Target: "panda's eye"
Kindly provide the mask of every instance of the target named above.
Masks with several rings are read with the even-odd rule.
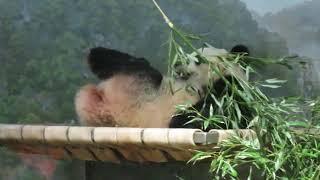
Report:
[[[202,62],[201,63],[201,58],[198,54],[196,57],[197,61],[196,59],[195,63],[197,66],[201,64]]]

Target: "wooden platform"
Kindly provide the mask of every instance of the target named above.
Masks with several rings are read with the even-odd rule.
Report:
[[[218,148],[220,142],[236,134],[246,137],[253,138],[256,134],[250,130],[212,130],[206,133],[196,129],[164,129],[150,128],[146,129],[138,128],[122,128],[100,127],[59,126],[45,126],[0,124],[0,145],[4,146],[17,152],[48,155],[56,159],[76,159],[94,161],[104,161],[118,163],[123,160],[137,162],[157,162],[180,161],[188,161],[196,150],[213,150]]]

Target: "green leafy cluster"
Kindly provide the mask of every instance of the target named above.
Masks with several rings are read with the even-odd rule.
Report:
[[[320,179],[320,143],[319,130],[320,132],[319,107],[320,101],[317,100],[309,101],[302,105],[297,98],[269,99],[258,87],[277,88],[286,81],[275,79],[269,79],[264,82],[249,82],[238,77],[236,73],[232,73],[233,77],[238,83],[234,81],[226,81],[227,89],[220,97],[214,97],[214,103],[210,105],[210,113],[209,117],[202,117],[201,112],[183,107],[181,109],[187,112],[195,112],[196,116],[193,119],[202,121],[204,129],[211,125],[216,128],[216,123],[233,123],[232,129],[237,129],[240,121],[243,116],[243,112],[239,107],[247,106],[251,112],[251,118],[245,117],[249,122],[247,128],[253,129],[256,135],[254,138],[244,138],[239,134],[223,142],[219,145],[220,149],[206,152],[199,152],[190,160],[195,162],[206,159],[211,159],[211,166],[210,170],[215,179],[225,178],[232,179],[237,179],[245,177],[248,179],[255,179],[258,173],[259,178],[268,179]],[[210,61],[194,48],[189,37],[176,28],[174,25],[162,11],[155,1],[154,1],[169,26],[171,30],[169,54],[170,69],[174,71],[173,65],[178,61],[186,61],[181,63],[186,63],[190,60],[182,47],[186,47],[196,52],[208,63],[211,68],[211,72],[223,76],[219,69],[210,64]],[[247,64],[242,66],[239,62],[244,56],[238,55],[229,61],[221,57],[221,62],[226,67],[238,64],[247,73],[247,80],[252,68]],[[311,121],[306,120],[303,115],[303,111],[300,106],[309,107],[309,111],[312,115]],[[240,166],[247,166],[249,171],[239,173]],[[208,96],[215,96],[209,89]],[[262,59],[250,58],[252,60],[258,61]],[[276,63],[283,63],[283,60],[281,60]],[[235,97],[240,97],[240,101]]]

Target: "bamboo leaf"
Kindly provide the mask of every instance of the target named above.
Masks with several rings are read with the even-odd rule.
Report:
[[[288,81],[286,80],[281,80],[275,78],[271,79],[268,79],[264,81],[270,84],[282,83],[286,83]]]
[[[269,84],[271,85],[267,84],[261,84],[261,86],[270,88],[274,89],[282,87],[278,85],[273,85]]]

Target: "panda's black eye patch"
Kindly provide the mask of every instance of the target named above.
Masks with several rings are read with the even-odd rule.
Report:
[[[203,59],[198,55],[196,55],[197,61],[195,61],[195,63],[197,66],[203,63]]]
[[[174,68],[176,68],[182,65],[183,64],[179,61],[177,62],[175,62],[174,66],[173,64]]]

